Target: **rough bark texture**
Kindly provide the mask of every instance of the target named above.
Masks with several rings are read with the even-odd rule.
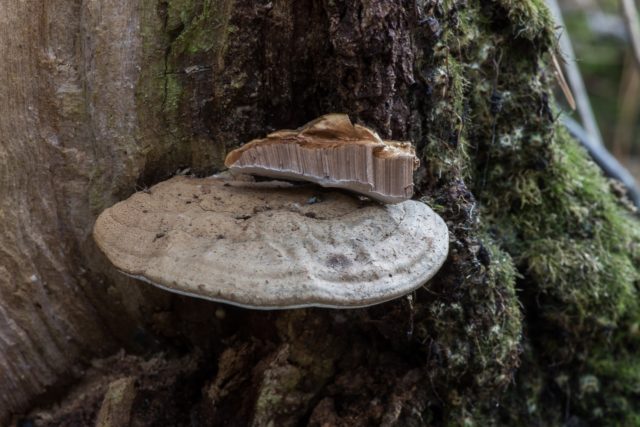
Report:
[[[315,0],[287,1],[201,0],[65,1],[5,2],[0,6],[0,68],[2,72],[0,132],[0,419],[48,425],[75,425],[117,419],[136,425],[459,425],[637,424],[640,420],[640,360],[634,353],[640,344],[638,299],[640,244],[638,225],[579,147],[556,125],[544,57],[553,47],[553,26],[542,0],[448,1]],[[413,140],[421,157],[417,193],[447,220],[452,235],[449,262],[429,286],[409,297],[367,309],[340,311],[316,309],[258,312],[170,295],[115,273],[89,239],[93,222],[100,211],[137,190],[188,167],[199,175],[219,170],[225,151],[278,128],[293,128],[327,112],[344,112],[388,138]]]

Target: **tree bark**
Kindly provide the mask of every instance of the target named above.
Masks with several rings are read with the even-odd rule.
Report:
[[[382,425],[631,423],[640,418],[637,384],[640,377],[637,292],[640,281],[640,234],[638,223],[576,143],[557,127],[545,59],[554,46],[554,25],[543,3],[537,0],[456,1],[310,0],[242,1],[221,0],[59,1],[0,3],[0,69],[5,79],[0,88],[0,195],[0,421],[35,421],[37,425],[103,424],[115,419],[134,425]],[[89,235],[97,214],[118,200],[187,168],[197,176],[219,171],[226,151],[278,128],[294,128],[328,112],[344,112],[388,138],[413,141],[423,162],[417,174],[417,196],[445,217],[451,233],[451,255],[438,276],[411,296],[370,308],[347,311],[314,309],[258,312],[172,295],[118,274],[97,250]]]

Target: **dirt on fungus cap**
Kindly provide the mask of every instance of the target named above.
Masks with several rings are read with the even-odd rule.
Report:
[[[446,259],[448,251],[448,231],[445,222],[425,204],[412,200],[390,206],[363,200],[347,194],[329,191],[310,185],[296,185],[280,182],[242,182],[213,178],[198,179],[178,176],[154,186],[148,192],[140,192],[104,211],[97,220],[93,233],[96,243],[114,265],[124,273],[176,293],[258,309],[280,309],[311,306],[344,308],[368,306],[400,297],[421,286],[435,274]]]

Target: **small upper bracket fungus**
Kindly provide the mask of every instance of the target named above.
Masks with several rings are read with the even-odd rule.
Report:
[[[140,192],[104,211],[98,218],[93,232],[96,243],[116,267],[123,272],[174,292],[246,307],[267,309],[318,306],[341,308],[368,306],[404,295],[421,286],[438,271],[448,254],[448,232],[444,221],[426,205],[415,201],[386,205],[360,200],[347,194],[332,192],[311,186],[297,186],[281,182],[241,182],[212,178],[198,179],[179,176],[154,186],[148,192]]]
[[[260,175],[274,178],[310,181],[326,187],[342,188],[354,191],[385,203],[397,203],[411,198],[413,194],[413,173],[419,163],[415,155],[415,151],[411,144],[393,141],[383,141],[374,131],[359,125],[353,125],[346,114],[328,114],[317,119],[294,131],[283,130],[272,133],[263,139],[254,140],[229,153],[224,164],[232,171]]]

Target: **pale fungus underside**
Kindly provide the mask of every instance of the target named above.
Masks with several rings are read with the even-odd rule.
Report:
[[[413,201],[390,205],[361,200],[347,194],[332,192],[310,185],[297,186],[281,182],[242,182],[211,178],[174,177],[111,207],[100,215],[94,227],[94,238],[100,248],[117,268],[127,274],[174,292],[246,307],[266,309],[317,306],[344,308],[366,306],[379,303],[404,295],[421,286],[438,271],[448,254],[448,231],[445,222],[425,204]]]
[[[385,203],[397,203],[411,198],[413,194],[413,173],[418,164],[414,149],[410,143],[391,141],[383,141],[374,131],[359,125],[353,125],[346,114],[328,114],[308,123],[297,130],[283,130],[272,133],[263,139],[254,140],[229,153],[224,163],[233,172],[247,173],[282,179],[310,181],[326,187],[342,188],[357,192]]]

